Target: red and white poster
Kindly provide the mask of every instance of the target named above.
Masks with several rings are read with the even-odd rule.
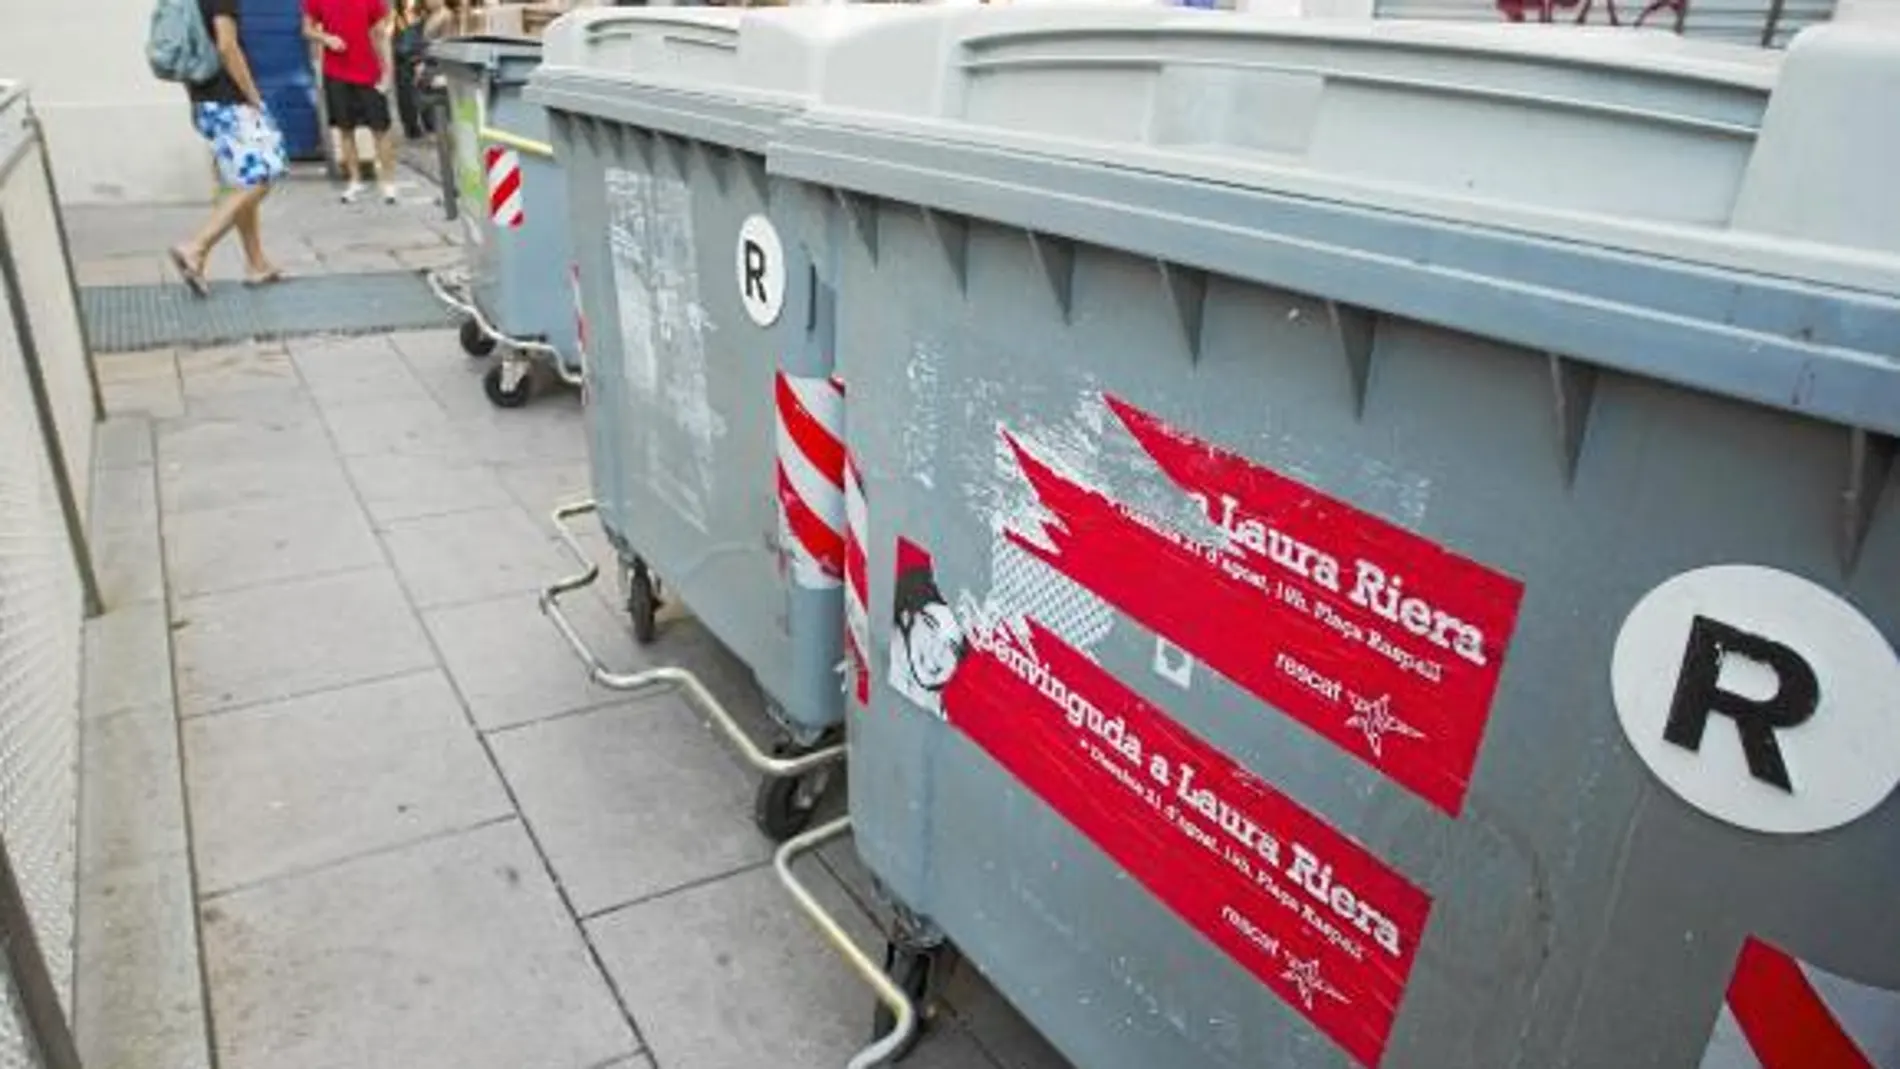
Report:
[[[889,682],[902,695],[947,719],[1186,922],[1367,1067],[1380,1063],[1431,908],[1428,896],[1357,843],[1335,830],[1176,722],[1030,616],[988,621],[976,610],[955,611],[939,589],[929,553],[907,541],[899,541]]]
[[[1900,1069],[1900,992],[1865,986],[1817,968],[1764,941],[1750,937],[1743,946],[1699,1069]]]
[[[1462,808],[1521,597],[1521,583],[1295,480],[1188,434],[1114,397],[1105,397],[1109,409],[1182,496],[1218,533],[1207,541],[1074,479],[1038,455],[1034,446],[1005,431],[1006,439],[1042,506],[1053,518],[1038,532],[1010,531],[1014,543],[1229,679],[1455,817]]]

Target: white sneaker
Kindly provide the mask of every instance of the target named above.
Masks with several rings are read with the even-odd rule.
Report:
[[[382,186],[381,192],[384,204],[389,205],[395,205],[398,201],[397,191],[394,185],[386,184]]]
[[[354,204],[360,197],[364,189],[363,185],[359,182],[351,181],[341,195],[341,201],[346,204]]]

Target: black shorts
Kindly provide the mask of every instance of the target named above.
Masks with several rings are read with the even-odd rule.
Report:
[[[324,84],[325,104],[330,128],[346,131],[367,128],[378,134],[388,131],[391,125],[389,106],[386,98],[379,88],[326,79]]]

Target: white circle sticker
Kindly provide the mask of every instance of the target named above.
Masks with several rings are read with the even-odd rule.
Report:
[[[749,317],[760,326],[769,326],[777,320],[783,305],[785,282],[785,266],[783,249],[777,233],[767,216],[755,214],[747,218],[740,228],[736,256],[737,274],[742,302]]]
[[[1826,589],[1791,574],[1756,566],[1724,565],[1683,573],[1655,588],[1630,611],[1615,643],[1610,676],[1619,720],[1637,754],[1668,788],[1699,810],[1741,828],[1781,834],[1813,833],[1847,824],[1878,806],[1900,783],[1900,659],[1878,629],[1852,606]]]

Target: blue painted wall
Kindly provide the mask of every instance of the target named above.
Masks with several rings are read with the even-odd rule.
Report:
[[[282,126],[291,156],[301,159],[323,158],[324,152],[318,121],[315,77],[309,65],[307,46],[301,36],[301,0],[241,0],[241,34],[245,51],[263,97]]]

